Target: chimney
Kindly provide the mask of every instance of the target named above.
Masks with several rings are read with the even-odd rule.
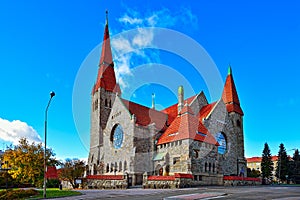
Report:
[[[152,93],[152,109],[156,110],[155,109],[155,93]]]
[[[184,106],[184,89],[182,85],[180,87],[179,85],[178,92],[178,115]]]

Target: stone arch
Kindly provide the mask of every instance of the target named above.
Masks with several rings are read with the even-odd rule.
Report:
[[[159,164],[158,164],[155,169],[155,175],[160,176],[164,175],[163,174],[163,167]]]

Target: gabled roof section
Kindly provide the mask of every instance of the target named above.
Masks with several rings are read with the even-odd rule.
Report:
[[[153,123],[155,123],[155,128],[156,126],[157,130],[161,130],[164,129],[167,121],[168,116],[165,113],[149,108],[138,104],[124,99],[121,99],[123,103],[132,115],[134,114],[136,118],[136,124],[143,126],[147,126]]]
[[[231,67],[229,67],[228,74],[228,75],[226,79],[222,96],[222,100],[223,100],[226,106],[228,112],[234,112],[238,113],[243,116],[244,114],[240,106],[240,104],[234,81]]]
[[[188,108],[184,108],[182,109],[188,111],[183,113],[182,114],[177,116],[171,124],[161,136],[158,140],[158,145],[168,143],[175,141],[186,139],[190,139],[203,142],[209,143],[214,145],[218,145],[217,141],[215,139],[209,132],[205,126],[200,122],[197,116],[190,113]],[[188,107],[187,105],[184,107]]]
[[[108,22],[108,13],[106,10],[106,23],[105,27],[103,40],[102,44],[101,55],[99,65],[98,74],[96,83],[93,88],[93,93],[95,93],[100,87],[103,88],[108,91],[121,93],[119,85],[116,83],[116,79],[114,69],[114,65],[112,57],[112,53],[111,49],[109,33]]]
[[[167,114],[168,116],[168,122],[170,125],[173,121],[178,115],[178,103],[175,104],[163,110],[162,111],[162,112]],[[184,102],[186,102],[189,106],[197,96],[198,95],[194,95],[194,96],[187,98],[189,99],[184,100]],[[190,107],[189,108],[190,110]]]
[[[200,121],[202,122],[202,120],[208,117],[214,108],[217,103],[218,102],[213,102],[213,103],[203,106],[200,111],[199,116]]]

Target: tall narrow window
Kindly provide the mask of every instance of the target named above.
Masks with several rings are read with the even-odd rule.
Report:
[[[224,133],[220,132],[218,133],[217,133],[215,137],[216,137],[216,139],[220,146],[218,148],[218,153],[223,155],[224,154],[226,153],[227,149],[227,143],[226,138]]]

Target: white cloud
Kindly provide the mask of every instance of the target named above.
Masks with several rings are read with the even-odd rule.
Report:
[[[123,91],[129,84],[128,81],[128,77],[132,75],[130,68],[135,67],[134,64],[143,64],[158,63],[160,62],[159,53],[159,49],[151,49],[151,51],[145,47],[152,45],[154,38],[154,29],[150,28],[159,27],[170,28],[176,25],[180,25],[182,27],[186,26],[196,28],[198,23],[197,18],[192,12],[189,8],[182,7],[179,11],[173,12],[166,8],[162,8],[161,10],[154,11],[141,13],[133,9],[128,8],[126,12],[118,20],[122,25],[123,23],[124,30],[135,29],[136,27],[138,31],[136,33],[133,37],[120,36],[111,40],[112,46],[114,53],[114,57],[116,77]],[[143,29],[144,27],[148,27],[148,29]]]
[[[118,20],[121,22],[127,24],[133,25],[137,25],[142,24],[143,20],[141,19],[136,18],[128,16],[128,14],[123,14],[125,15]]]
[[[17,145],[19,141],[20,138],[25,138],[30,142],[40,142],[42,141],[40,137],[34,128],[23,122],[19,120],[15,120],[11,121],[11,122],[5,119],[0,118],[0,138],[5,141],[7,142],[11,142],[14,144],[12,145]]]
[[[154,36],[154,34],[152,30],[150,29],[146,29],[138,28],[138,34],[133,38],[132,43],[135,46],[137,46],[137,48],[143,48],[151,44],[153,40]]]

